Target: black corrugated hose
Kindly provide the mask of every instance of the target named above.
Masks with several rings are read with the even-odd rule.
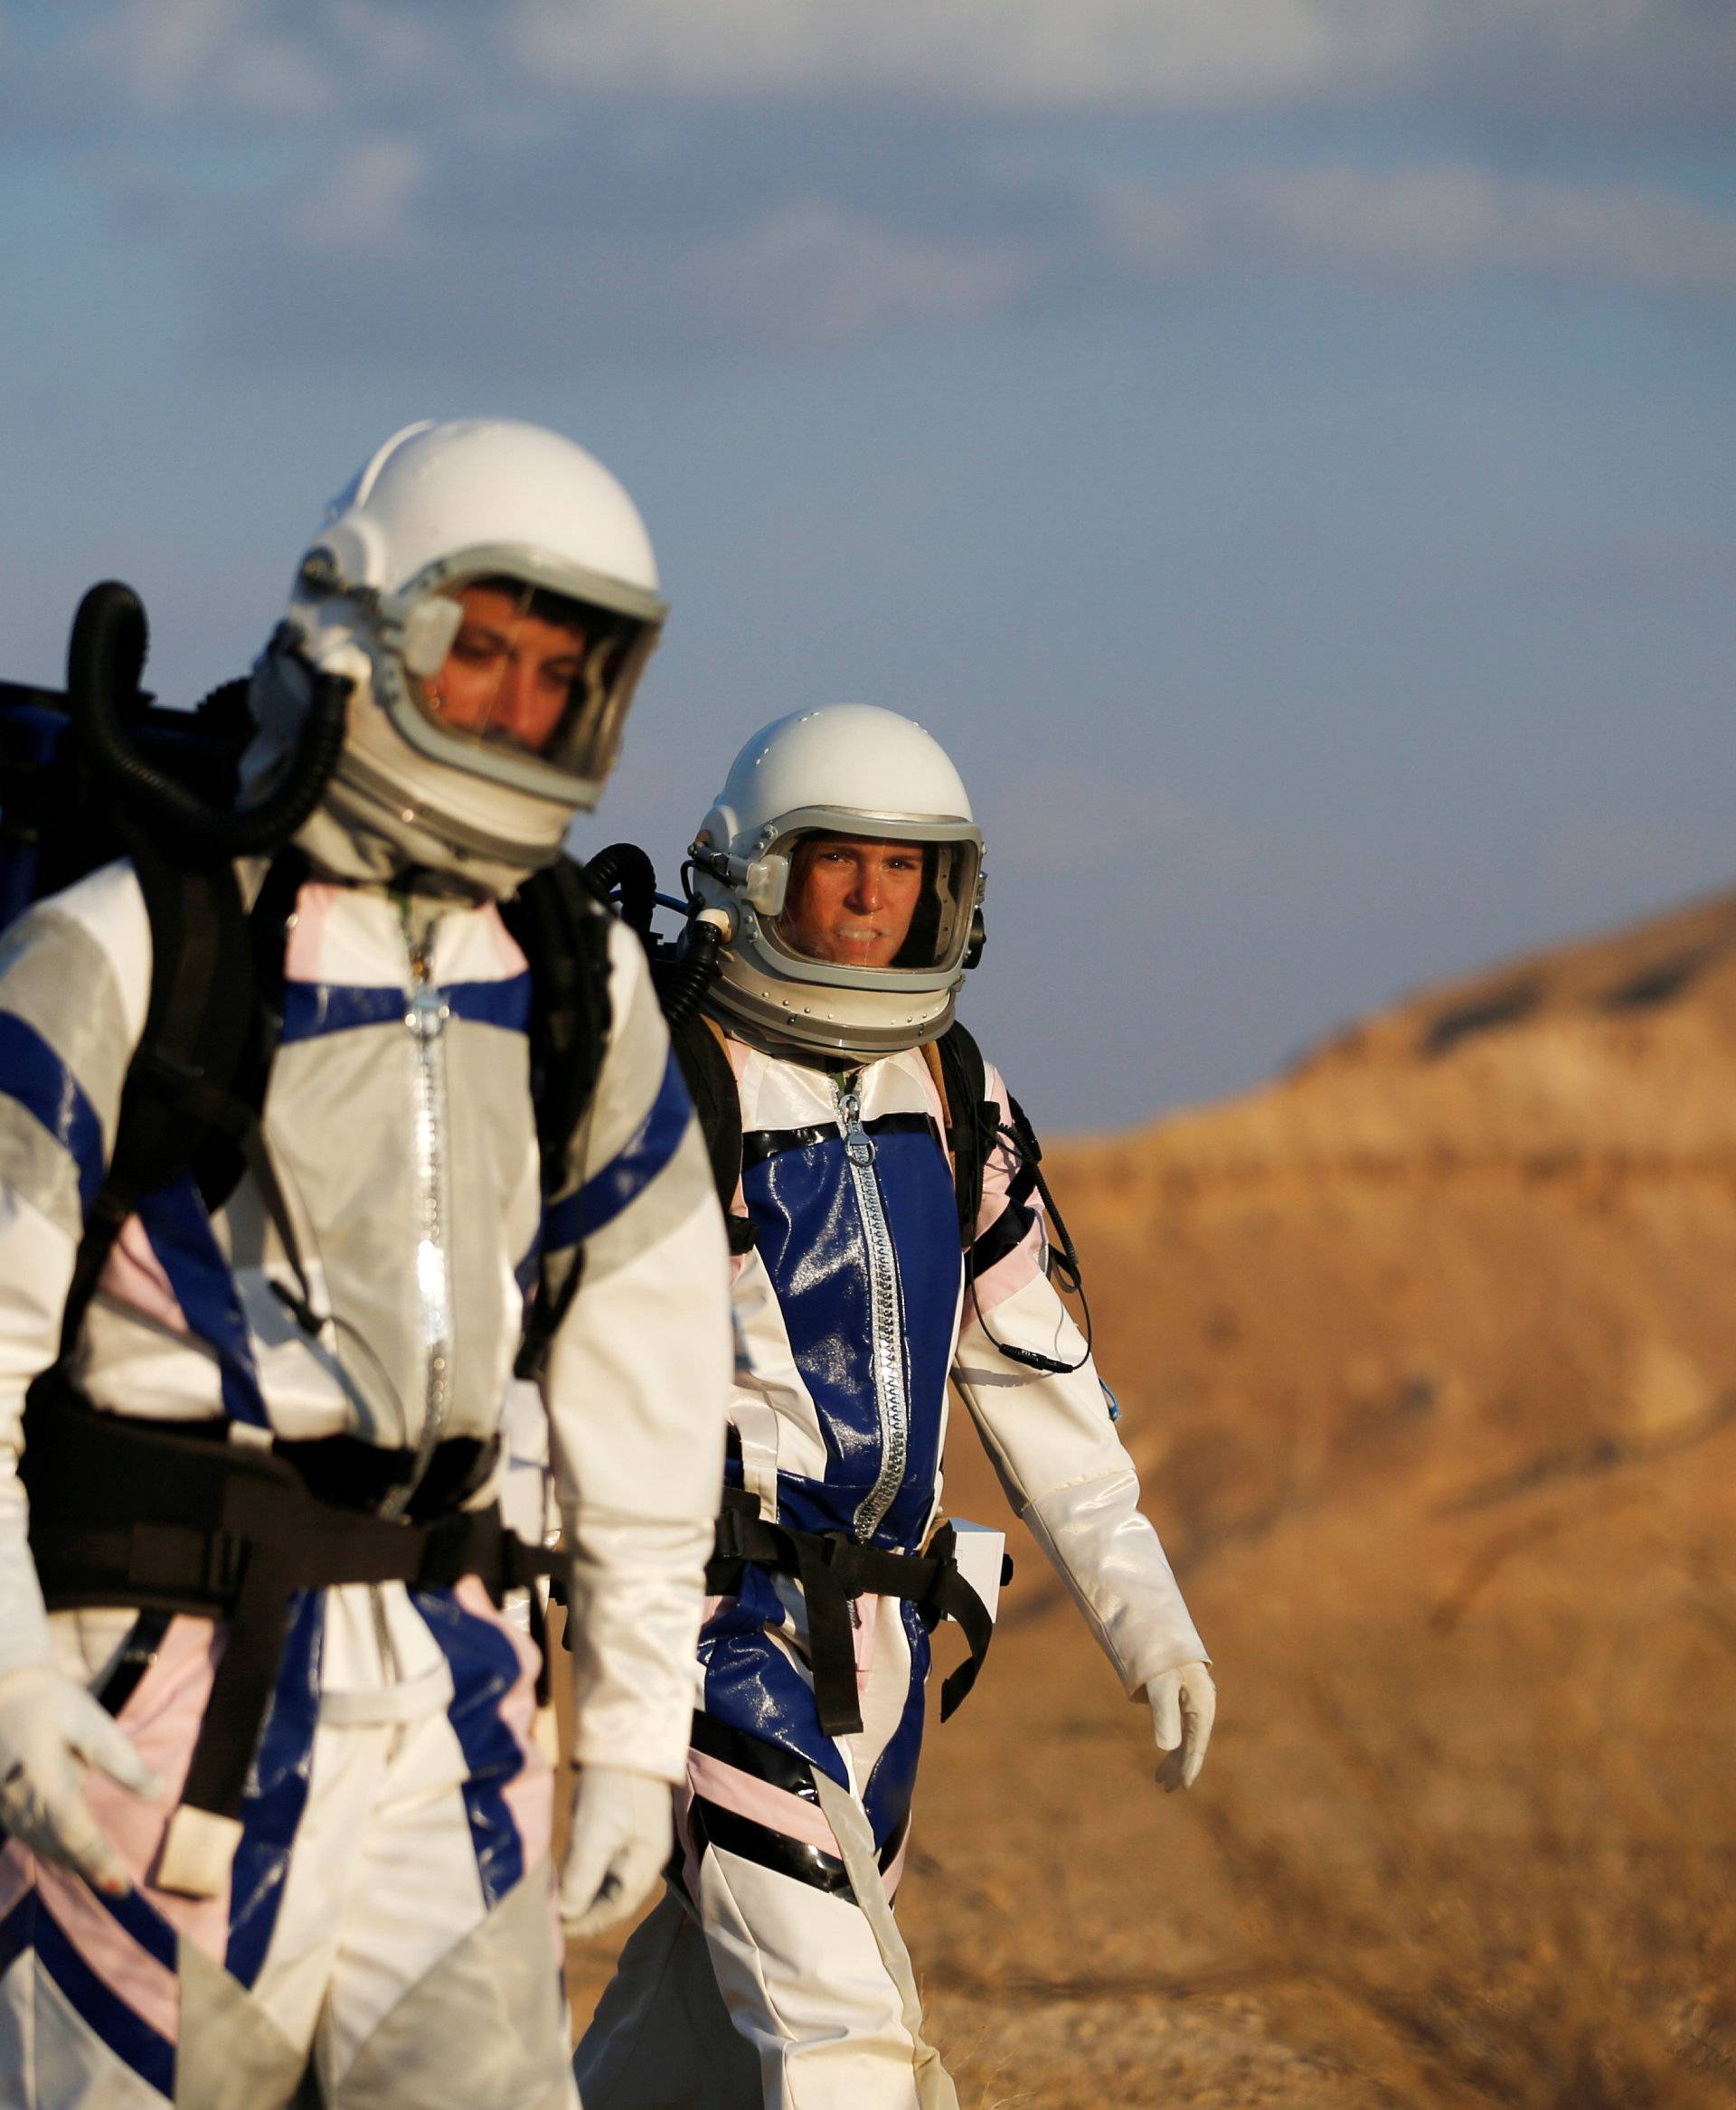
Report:
[[[253,855],[278,849],[312,814],[337,760],[345,728],[345,709],[351,684],[341,677],[316,674],[302,738],[288,777],[259,805],[239,810],[214,805],[146,758],[128,733],[123,716],[126,702],[137,695],[149,641],[144,608],[132,588],[108,580],[88,590],[75,617],[69,650],[68,700],[75,734],[90,769],[111,786],[121,811],[156,834],[167,831],[192,841],[183,845],[221,857]]]

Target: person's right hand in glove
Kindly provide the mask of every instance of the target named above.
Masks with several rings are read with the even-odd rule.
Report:
[[[125,1895],[133,1886],[119,1855],[94,1822],[83,1800],[82,1783],[86,1765],[96,1765],[123,1786],[146,1798],[162,1794],[162,1785],[125,1733],[85,1688],[48,1664],[33,1664],[0,1675],[0,1826],[22,1845],[44,1860],[71,1869],[108,1897]]]
[[[1146,1690],[1160,1757],[1156,1778],[1168,1794],[1192,1785],[1200,1772],[1211,1738],[1216,1710],[1215,1686],[1206,1663],[1196,1662],[1184,1664],[1150,1681]]]

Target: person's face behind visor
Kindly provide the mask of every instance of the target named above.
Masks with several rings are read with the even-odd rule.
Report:
[[[924,887],[924,852],[919,843],[816,834],[801,841],[793,855],[787,904],[777,922],[778,934],[791,949],[812,958],[857,967],[891,966],[906,940]]]
[[[526,609],[527,595],[503,585],[478,583],[466,588],[458,597],[464,614],[441,670],[424,683],[428,710],[446,728],[495,745],[510,745],[538,756],[548,751],[567,714],[583,671],[589,636],[582,620],[553,620]]]

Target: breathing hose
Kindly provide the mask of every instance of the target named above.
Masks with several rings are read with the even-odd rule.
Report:
[[[720,912],[713,910],[693,914],[691,900],[687,905],[688,920],[678,939],[673,942],[656,937],[650,927],[657,905],[681,909],[682,904],[657,893],[654,862],[639,845],[623,841],[610,845],[588,861],[584,868],[588,882],[605,899],[618,893],[620,919],[638,935],[650,957],[653,979],[666,1024],[673,1030],[696,1013],[720,968],[727,929]]]
[[[627,841],[610,844],[585,863],[586,874],[599,893],[606,897],[619,890],[621,919],[643,939],[648,938],[656,900],[656,871],[650,857],[640,846]]]
[[[89,768],[111,786],[120,804],[151,829],[190,838],[201,850],[228,858],[261,853],[280,847],[311,815],[335,766],[344,734],[349,681],[326,674],[314,676],[309,710],[292,768],[284,781],[259,805],[237,811],[212,805],[141,752],[123,721],[124,702],[137,693],[148,647],[148,628],[143,606],[133,589],[109,580],[92,587],[80,603],[69,645],[68,698],[75,735]]]
[[[674,966],[658,983],[658,996],[666,1022],[672,1029],[683,1023],[700,1006],[722,963],[723,933],[718,923],[703,915],[689,923],[682,936]]]

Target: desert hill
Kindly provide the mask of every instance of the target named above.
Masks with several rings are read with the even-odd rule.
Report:
[[[1156,1794],[1145,1710],[1126,1705],[1023,1534],[994,1655],[967,1708],[931,1736],[901,1916],[967,2110],[1260,2104],[1297,2110],[1486,2104],[1544,2110],[1660,2110],[1736,2102],[1736,894],[1420,994],[1335,1036],[1269,1088],[1118,1135],[1054,1144],[1047,1165],[1085,1258],[1100,1366],[1124,1403],[1124,1432],[1216,1663],[1222,1710],[1204,1776],[1185,1798]],[[959,1426],[948,1448],[948,1507],[967,1516],[1001,1513],[975,1436]]]
[[[1049,1168],[1086,1259],[1102,1368],[1124,1399],[1127,1440],[1217,1663],[1223,1710],[1211,1761],[1193,1796],[1151,1808],[1136,1711],[1122,1714],[1033,1559],[1015,1585],[981,1714],[935,1738],[928,1839],[940,1866],[1005,1867],[1015,1838],[1048,1879],[1005,1930],[1025,1998],[1008,2002],[978,2100],[985,2105],[1486,2103],[1576,2110],[1736,2101],[1736,1801],[1730,1785],[1736,1697],[1736,894],[1420,994],[1336,1035],[1269,1088],[1126,1135],[1056,1147]],[[903,1909],[916,1948],[956,1961],[972,1919],[920,1880]],[[965,1437],[948,1454],[954,1506],[988,1503],[982,1471]],[[946,2008],[961,2030],[999,1978],[979,1969],[973,2001]],[[999,1830],[981,1811],[1000,1757]],[[935,1805],[957,1830],[934,1847]]]
[[[1201,1544],[1372,1474],[1411,1477],[1441,1499],[1494,1496],[1516,1475],[1549,1476],[1691,1437],[1722,1417],[1736,1380],[1736,894],[1611,936],[1513,963],[1411,999],[1336,1036],[1271,1087],[1221,1106],[1182,1114],[1139,1133],[1055,1152],[1054,1176],[1090,1263],[1107,1371],[1131,1395],[1184,1544]]]

